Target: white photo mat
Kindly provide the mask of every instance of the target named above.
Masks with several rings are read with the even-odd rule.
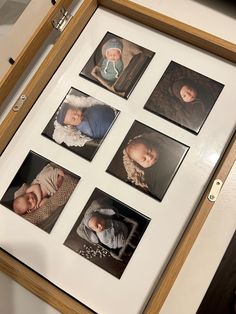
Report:
[[[115,14],[99,8],[90,21],[38,100],[1,157],[1,178],[0,197],[2,197],[26,156],[31,150],[62,166],[81,177],[79,183],[50,234],[44,232],[0,205],[0,245],[5,250],[53,283],[98,313],[125,313],[136,314],[142,311],[156,283],[168,261],[204,190],[234,131],[236,111],[232,96],[236,89],[235,70],[233,65],[207,53]],[[63,243],[92,193],[95,186],[152,219],[120,280],[105,271],[63,245]],[[110,162],[135,119],[191,147],[161,202],[155,200],[105,172]],[[143,109],[145,103],[167,67],[172,60],[219,82],[225,86],[202,128],[197,136]],[[91,162],[80,157],[42,136],[41,133],[71,87],[75,88],[104,102],[120,110],[120,114]],[[107,31],[129,40],[156,53],[128,100],[122,98],[79,76],[81,70],[100,42]]]

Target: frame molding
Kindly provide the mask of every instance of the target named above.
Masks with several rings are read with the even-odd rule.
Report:
[[[64,57],[68,52],[85,26],[97,7],[97,0],[86,0],[79,9],[75,17],[71,19],[65,31],[60,36],[51,50],[34,75],[32,79],[21,94],[26,95],[27,98],[23,105],[19,111],[13,111],[12,108],[0,126],[0,154],[1,154],[20,125],[47,84],[62,61]],[[31,42],[24,55],[20,56],[19,66],[17,61],[10,72],[0,86],[0,94],[3,99],[8,96],[10,90],[19,78],[20,74],[25,67],[25,63],[27,58],[27,53],[34,41]],[[45,39],[47,38],[48,34],[44,33]],[[49,23],[48,18],[46,23]],[[16,76],[15,73],[19,73]]]
[[[172,18],[134,3],[128,0],[99,0],[98,2],[103,6],[112,10],[122,15],[132,19],[166,34],[176,38],[184,41],[197,47],[205,50],[209,52],[217,55],[227,60],[236,63],[236,45],[228,41],[222,39],[218,37],[196,28]]]
[[[57,41],[54,46],[22,93],[26,95],[27,99],[19,111],[15,112],[11,109],[6,118],[0,126],[0,153],[2,153],[39,96],[51,78],[65,56],[99,5],[112,10],[120,14],[186,42],[232,62],[236,62],[236,45],[166,16],[126,0],[84,0],[81,6]],[[167,267],[157,285],[143,313],[152,314],[159,312],[186,258],[214,203],[210,202],[207,197],[213,181],[217,178],[224,182],[236,159],[236,135],[234,134],[227,149],[200,202],[177,247]],[[23,286],[63,313],[79,313],[83,314],[94,313],[92,311],[62,291],[7,253],[0,249],[0,270],[7,274]],[[50,22],[55,12],[53,11],[46,17],[39,30],[16,61],[9,72],[0,83],[0,103],[6,98],[15,84],[43,41],[51,30]],[[58,11],[61,3],[67,6],[73,0],[62,0],[56,6]],[[33,46],[33,52],[29,53]]]
[[[38,28],[34,33],[27,44],[21,52],[13,64],[4,76],[0,83],[0,91],[1,89],[0,98],[0,103],[2,103],[8,95],[19,79],[21,75],[25,70],[44,42],[53,29],[52,22],[51,22],[53,18],[59,11],[61,7],[68,8],[70,4],[71,4],[73,0],[58,0],[54,6],[53,4],[51,9],[40,24]]]
[[[40,94],[47,84],[61,62],[99,5],[132,19],[136,21],[198,47],[232,62],[236,63],[236,45],[198,29],[159,13],[136,4],[128,0],[84,0],[76,15],[71,20],[66,29],[61,35],[50,52],[41,65],[26,88],[21,92],[28,97],[22,108],[17,112],[13,112],[12,108],[6,118],[0,126],[0,154],[1,154],[18,128]],[[17,59],[15,63],[8,72],[0,83],[0,104],[4,101],[17,82],[29,63],[33,58],[37,51],[52,29],[51,21],[62,5],[68,7],[72,0],[60,0],[55,7],[48,14],[33,37]]]

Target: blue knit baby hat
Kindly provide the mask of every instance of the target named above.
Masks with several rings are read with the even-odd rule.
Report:
[[[104,79],[110,82],[112,82],[116,81],[119,75],[122,71],[124,67],[123,63],[124,62],[120,59],[116,61],[107,60],[105,57],[104,59],[101,66],[101,74]],[[123,48],[123,47],[122,43],[118,40],[114,38],[112,38],[105,43],[102,49],[105,53],[108,49],[116,49],[120,50],[121,53]]]

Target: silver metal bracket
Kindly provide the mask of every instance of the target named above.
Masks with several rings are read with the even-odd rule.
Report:
[[[217,198],[222,187],[223,183],[220,179],[215,179],[217,180],[214,180],[212,187],[208,196],[208,198],[211,202],[215,202]]]
[[[73,16],[69,14],[68,11],[64,10],[66,9],[62,7],[56,16],[52,21],[52,24],[54,28],[61,32],[63,32],[63,31],[69,22],[72,17]]]
[[[14,105],[12,109],[15,113],[16,112],[20,110],[20,109],[23,105],[27,98],[28,97],[24,94],[22,94],[18,99]]]

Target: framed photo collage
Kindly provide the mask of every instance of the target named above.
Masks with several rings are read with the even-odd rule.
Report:
[[[2,230],[8,251],[57,286],[97,312],[106,313],[115,305],[114,313],[138,313],[146,305],[151,288],[164,269],[224,149],[233,125],[232,112],[227,114],[228,125],[221,134],[221,142],[216,139],[223,124],[220,115],[223,106],[230,97],[226,84],[234,71],[229,64],[225,75],[221,70],[226,64],[194,48],[146,28],[128,19],[124,22],[122,17],[99,7],[35,104],[2,156],[3,184],[0,191],[1,217],[2,223],[10,223],[18,235],[19,244],[26,243],[30,251],[38,247],[49,261],[45,271],[44,259],[28,256],[26,250],[14,247],[15,236],[8,230]],[[140,302],[127,305],[126,299],[140,296]],[[215,137],[216,141],[211,148],[207,146],[207,141]],[[140,269],[146,270],[144,278],[140,276]],[[120,294],[120,302],[116,300],[115,294]],[[95,297],[100,287],[99,298]],[[219,68],[214,66],[217,61]]]

